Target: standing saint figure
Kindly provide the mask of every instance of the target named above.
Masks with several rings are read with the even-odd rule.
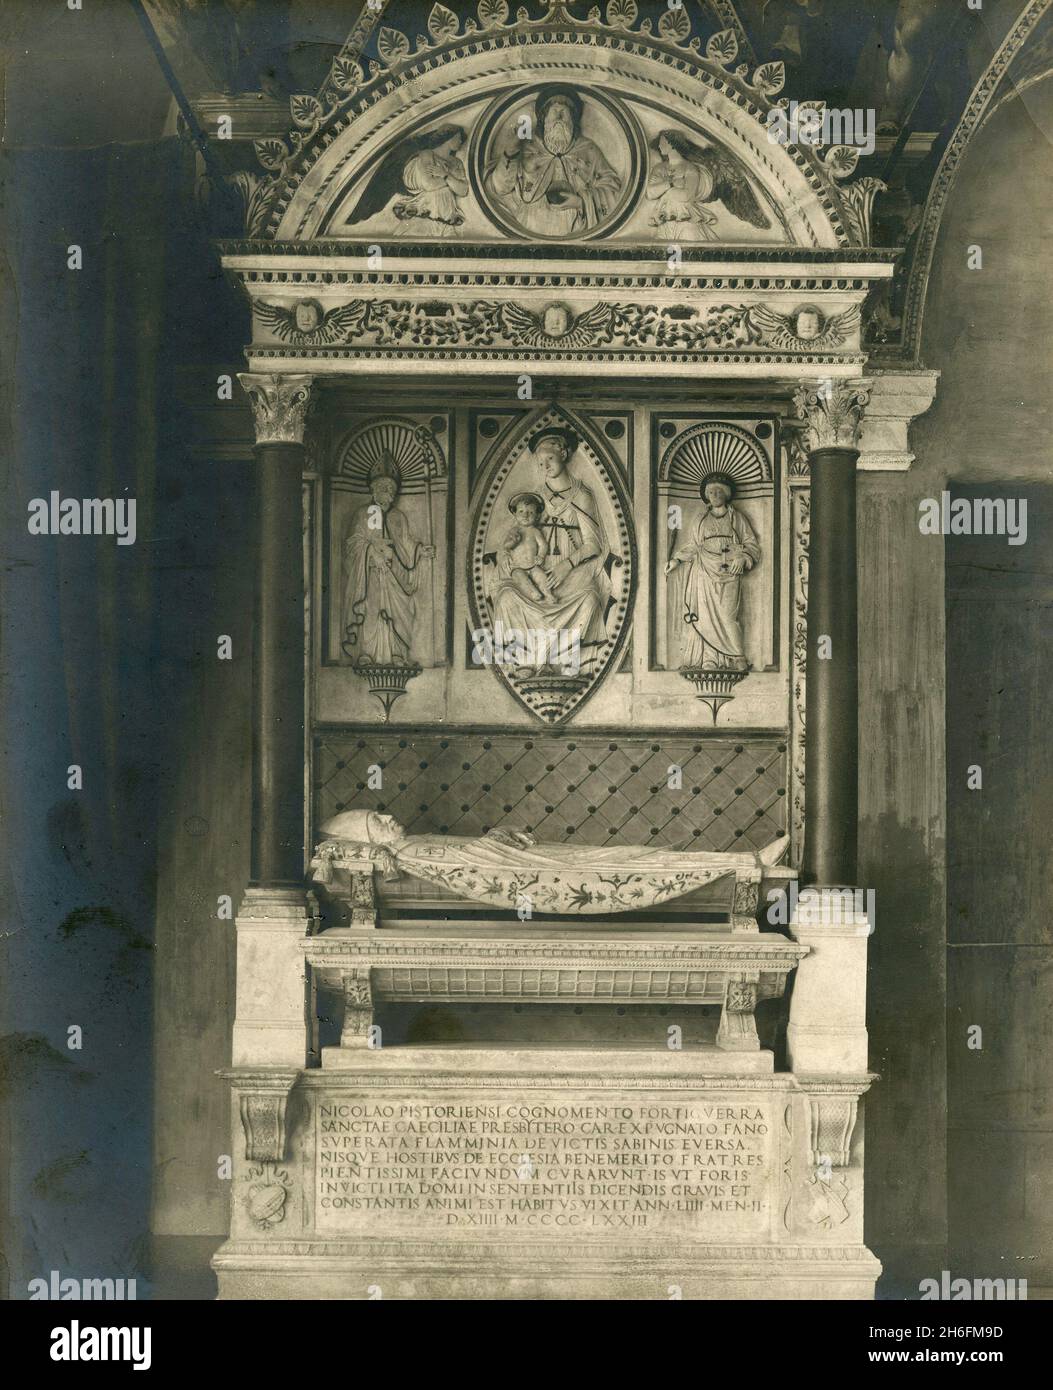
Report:
[[[749,669],[740,617],[741,576],[758,562],[761,552],[757,537],[748,519],[733,507],[734,484],[729,475],[710,472],[701,481],[700,494],[706,504],[694,528],[693,539],[677,547],[664,568],[667,576],[682,565],[686,566],[682,595],[684,632],[681,667],[742,671]]]
[[[536,557],[548,578],[548,592],[531,596],[519,577],[506,564],[499,575],[493,591],[495,622],[501,621],[506,631],[548,630],[561,632],[580,651],[581,671],[589,675],[596,665],[600,650],[608,639],[605,618],[611,587],[605,567],[610,549],[594,493],[567,468],[580,443],[573,429],[546,426],[532,434],[529,444],[542,478],[534,502],[543,501],[543,513],[533,506],[531,511],[544,542],[537,546]],[[539,651],[537,660],[543,665],[546,653]]]
[[[368,479],[372,501],[355,511],[344,540],[344,651],[359,665],[410,665],[421,560],[435,556],[435,546],[416,540],[405,513],[394,505],[399,493],[399,469],[392,456],[386,452],[370,469]]]
[[[555,237],[575,234],[593,228],[607,216],[621,191],[621,180],[596,143],[581,134],[583,100],[572,87],[549,83],[537,92],[531,138],[521,139],[513,126],[485,170],[484,185],[501,207],[530,232]]]

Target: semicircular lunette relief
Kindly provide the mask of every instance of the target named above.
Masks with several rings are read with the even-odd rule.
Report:
[[[636,579],[636,550],[628,500],[616,466],[582,423],[558,406],[540,410],[496,458],[480,487],[473,516],[468,562],[469,596],[473,622],[473,663],[488,666],[529,713],[548,724],[562,723],[581,707],[610,671],[627,635]]]
[[[483,101],[475,99],[394,137],[356,174],[317,233],[323,237],[406,242],[618,243],[659,246],[665,258],[678,246],[784,244],[792,239],[774,197],[727,142],[653,105],[570,80],[532,82]]]

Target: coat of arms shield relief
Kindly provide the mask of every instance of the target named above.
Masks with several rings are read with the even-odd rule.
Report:
[[[627,634],[636,575],[635,541],[629,518],[630,505],[617,466],[583,423],[557,406],[535,414],[494,458],[483,478],[473,517],[469,555],[469,595],[473,622],[471,661],[488,666],[534,716],[550,724],[560,724],[580,708],[610,670]]]

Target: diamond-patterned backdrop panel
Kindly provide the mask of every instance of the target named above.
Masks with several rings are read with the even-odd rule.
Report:
[[[343,729],[316,733],[314,765],[315,827],[344,809],[371,809],[391,813],[411,832],[477,836],[498,825],[527,830],[542,840],[598,845],[617,843],[719,851],[762,847],[786,831],[786,743],[775,738],[700,739],[674,734],[620,736],[446,732],[425,734]],[[369,769],[376,764],[382,769],[382,789],[368,789]],[[669,787],[672,766],[682,769],[680,789]]]

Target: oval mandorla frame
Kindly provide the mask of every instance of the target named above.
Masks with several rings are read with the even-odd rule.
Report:
[[[478,664],[491,665],[497,678],[532,716],[551,726],[562,723],[583,706],[615,666],[630,629],[637,579],[637,552],[629,497],[619,467],[590,426],[569,409],[550,404],[531,414],[498,448],[486,465],[475,494],[467,558],[467,583],[472,630],[469,659]],[[500,658],[510,639],[504,625],[496,634],[494,589],[503,540],[514,523],[507,503],[521,491],[543,491],[539,468],[529,444],[536,431],[548,428],[572,430],[579,442],[567,465],[567,472],[591,491],[606,544],[595,570],[602,589],[609,589],[602,614],[606,637],[595,651],[584,652],[584,670],[570,675],[561,659],[541,673]],[[572,644],[573,634],[563,634]]]

